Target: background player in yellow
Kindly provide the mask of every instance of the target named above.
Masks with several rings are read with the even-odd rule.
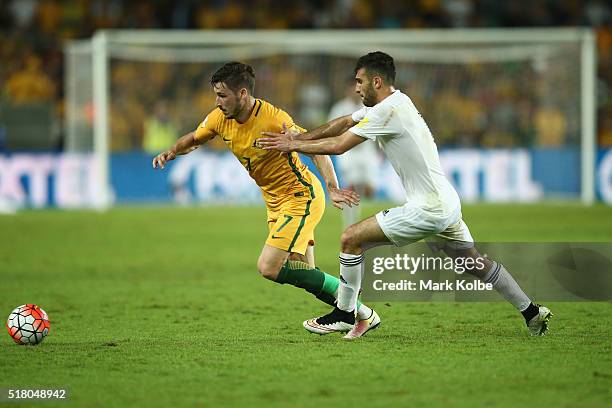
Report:
[[[288,283],[306,290],[330,306],[335,304],[339,282],[338,278],[325,273],[314,266],[314,230],[323,215],[325,204],[324,192],[320,182],[301,161],[296,153],[280,155],[276,152],[261,149],[256,142],[263,131],[279,132],[286,128],[294,130],[303,131],[287,113],[260,99],[253,98],[255,75],[251,66],[237,62],[229,62],[216,71],[211,78],[211,84],[216,95],[216,107],[203,121],[196,130],[181,137],[171,149],[161,153],[153,159],[153,168],[164,168],[168,161],[174,160],[177,155],[186,154],[215,137],[220,137],[260,187],[266,205],[269,234],[258,261],[257,266],[262,276],[281,284]],[[330,158],[325,155],[310,156],[325,180],[330,198],[336,207],[358,205],[359,197],[355,192],[339,188],[335,172]],[[371,320],[376,313],[366,306],[359,303],[357,313],[358,320]]]

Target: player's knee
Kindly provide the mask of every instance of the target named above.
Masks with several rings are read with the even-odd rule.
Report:
[[[275,281],[278,276],[279,268],[275,265],[273,265],[265,259],[261,258],[258,260],[257,267],[259,272],[261,276],[267,279]]]
[[[361,243],[354,227],[355,226],[350,226],[342,233],[341,238],[341,246],[342,252],[349,253],[353,253],[356,251],[360,251]]]

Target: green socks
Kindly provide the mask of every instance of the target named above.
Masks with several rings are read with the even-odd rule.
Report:
[[[318,299],[331,306],[335,306],[337,292],[339,285],[339,279],[322,271],[317,268],[313,268],[305,262],[289,260],[282,267],[275,281],[280,284],[289,284],[301,288],[314,295]],[[358,302],[358,307],[360,306],[360,302]]]
[[[335,304],[335,292],[339,285],[339,280],[336,278],[323,272],[317,268],[311,268],[310,265],[304,262],[289,260],[282,267],[275,281],[281,284],[289,284],[304,289],[315,296],[320,300],[332,306]]]

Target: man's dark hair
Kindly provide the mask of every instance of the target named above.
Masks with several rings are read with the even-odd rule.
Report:
[[[246,64],[238,62],[228,62],[220,68],[212,75],[210,83],[214,86],[217,83],[223,82],[230,89],[235,92],[238,92],[241,88],[246,88],[252,96],[253,95],[255,82],[255,76],[253,68]]]
[[[356,64],[355,73],[362,68],[364,68],[369,77],[375,74],[380,75],[388,85],[394,85],[395,77],[395,67],[393,58],[389,55],[380,51],[376,51],[367,54],[359,58]]]

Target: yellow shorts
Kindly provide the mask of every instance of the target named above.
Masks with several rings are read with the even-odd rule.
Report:
[[[325,209],[325,197],[323,189],[318,179],[314,176],[312,184],[314,192],[314,198],[301,196],[302,197],[293,197],[285,202],[277,211],[272,211],[268,210],[267,218],[269,230],[269,234],[266,241],[267,245],[292,253],[298,253],[304,256],[308,245],[314,245],[314,231],[322,217]]]

